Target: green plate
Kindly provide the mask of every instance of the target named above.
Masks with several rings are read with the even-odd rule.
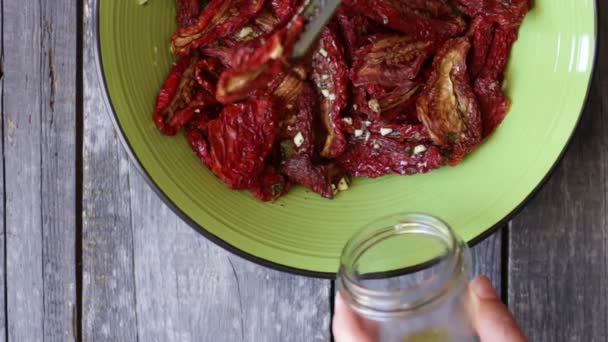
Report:
[[[341,249],[346,240],[359,228],[378,217],[400,212],[427,212],[443,218],[467,241],[477,240],[508,219],[541,185],[560,158],[578,121],[590,82],[596,47],[596,23],[594,0],[535,0],[535,6],[522,25],[519,38],[513,50],[507,73],[507,91],[513,103],[509,115],[496,132],[458,167],[446,167],[426,175],[385,177],[378,179],[356,179],[351,189],[342,193],[334,200],[326,200],[300,187],[273,203],[261,203],[248,193],[230,190],[198,161],[182,134],[172,138],[162,136],[153,125],[152,114],[156,94],[173,61],[169,48],[169,38],[175,27],[175,0],[150,0],[143,7],[135,0],[99,0],[96,5],[100,67],[114,115],[115,122],[133,158],[168,205],[200,232],[225,247],[251,260],[280,269],[315,276],[331,276],[336,272]],[[415,250],[404,256],[414,261]]]

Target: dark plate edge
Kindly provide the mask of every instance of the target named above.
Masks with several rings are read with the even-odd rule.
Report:
[[[148,184],[167,206],[193,229],[220,247],[240,257],[260,265],[284,272],[307,277],[327,279],[335,279],[337,273],[331,272],[319,272],[287,266],[270,261],[241,250],[225,241],[208,231],[202,226],[195,222],[179,208],[175,204],[159,187],[150,176],[134,153],[118,120],[114,106],[110,97],[106,79],[103,70],[99,30],[99,8],[101,0],[94,0],[92,21],[93,22],[95,51],[94,49],[96,70],[104,92],[103,101],[111,112],[110,119],[116,131],[120,133],[119,138],[133,164]],[[551,177],[561,162],[570,145],[575,132],[580,124],[581,118],[589,100],[589,94],[595,72],[599,46],[597,0],[593,1],[594,9],[594,36],[595,42],[592,66],[585,97],[576,122],[563,149],[554,163],[539,184],[524,198],[520,204],[504,217],[492,226],[476,237],[468,242],[469,247],[473,247],[500,229],[522,210],[538,193]],[[421,264],[396,271],[389,271],[390,275],[414,272],[420,269]]]

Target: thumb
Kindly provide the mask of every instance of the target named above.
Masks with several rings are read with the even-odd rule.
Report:
[[[469,285],[472,302],[472,315],[473,325],[479,336],[481,342],[526,342],[527,339],[508,309],[501,301],[490,281],[487,277],[477,277]]]
[[[347,303],[346,304],[340,292],[337,292],[335,300],[335,313],[332,326],[332,331],[336,342],[372,342],[377,340],[372,336],[373,332],[368,331],[361,317],[351,309]]]

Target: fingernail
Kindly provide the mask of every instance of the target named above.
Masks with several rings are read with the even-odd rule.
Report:
[[[472,291],[478,298],[483,299],[499,299],[498,295],[491,282],[488,278],[484,277],[479,277],[470,282],[470,287]]]

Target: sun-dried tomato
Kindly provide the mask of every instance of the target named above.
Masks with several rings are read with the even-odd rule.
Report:
[[[303,27],[304,22],[303,17],[297,17],[285,28],[275,33],[267,39],[260,39],[234,51],[232,64],[234,69],[225,71],[220,77],[216,97],[221,103],[231,103],[248,97],[263,96],[268,95],[274,91],[289,71],[288,58],[296,40]]]
[[[176,20],[179,27],[186,27],[194,24],[199,16],[200,10],[200,0],[177,0],[177,13]]]
[[[477,78],[474,83],[474,91],[477,96],[482,114],[483,130],[483,136],[485,137],[492,133],[498,125],[502,122],[508,111],[510,106],[510,101],[504,94],[502,88],[504,73],[512,46],[517,38],[517,29],[510,27],[499,27],[495,30],[494,37],[486,62],[480,71]]]
[[[472,17],[482,16],[498,23],[504,26],[516,26],[520,24],[524,17],[530,9],[530,0],[456,0],[455,3],[458,8],[463,12]]]
[[[344,154],[337,159],[340,166],[349,174],[356,176],[361,176],[374,178],[393,173],[405,175],[409,175],[419,173],[425,173],[444,165],[445,160],[439,148],[430,144],[422,144],[402,142],[377,134],[373,134],[363,137],[353,138]]]
[[[303,66],[297,66],[285,74],[283,79],[273,92],[273,95],[280,101],[282,105],[287,106],[294,104],[298,99],[305,85],[305,81],[306,71]]]
[[[282,139],[287,139],[295,152],[299,154],[305,154],[312,157],[314,150],[314,141],[313,126],[318,104],[316,94],[311,85],[304,83],[298,97],[297,101],[290,105],[297,107],[292,109],[293,114],[286,117],[280,124],[279,133]]]
[[[487,18],[479,16],[473,19],[469,32],[472,40],[471,49],[469,56],[469,66],[468,68],[471,79],[475,79],[485,64],[492,44],[496,24]]]
[[[219,77],[225,68],[219,59],[211,57],[206,57],[198,62],[195,68],[195,77],[199,85],[209,93],[211,94],[215,94]]]
[[[375,122],[367,128],[373,134],[384,136],[400,142],[421,143],[431,144],[432,141],[426,128],[421,124],[411,125],[413,124],[389,123]]]
[[[259,177],[257,181],[252,184],[251,190],[253,195],[257,198],[263,201],[272,201],[289,192],[291,185],[288,179],[273,166],[266,166]]]
[[[322,32],[317,46],[309,56],[294,61],[291,57],[293,48],[304,27],[303,0],[210,0],[201,12],[200,0],[178,0],[178,28],[172,39],[172,47],[178,59],[158,95],[154,116],[155,123],[163,133],[173,135],[183,126],[193,150],[209,169],[232,188],[251,190],[254,196],[265,201],[271,201],[288,192],[292,184],[301,184],[328,198],[334,197],[349,175],[375,177],[390,173],[403,174],[425,173],[447,164],[456,165],[501,123],[511,105],[502,88],[507,59],[517,35],[518,27],[530,7],[530,0],[344,0],[335,17]]]
[[[358,12],[371,18],[377,22],[403,33],[422,39],[446,38],[461,35],[466,29],[466,24],[464,20],[455,14],[451,7],[446,1],[440,0],[410,0],[406,1],[398,0],[349,0],[344,2],[359,11]]]
[[[404,85],[395,88],[389,92],[375,97],[378,103],[378,108],[381,113],[383,118],[391,120],[395,118],[399,115],[402,115],[404,111],[414,106],[418,92],[421,88],[420,84],[416,82],[403,82]]]
[[[172,48],[175,54],[180,55],[185,55],[206,44],[216,39],[226,37],[232,34],[238,30],[251,19],[257,15],[262,8],[265,0],[211,0],[200,14],[196,23],[190,26],[178,29],[172,38]]]
[[[355,87],[353,90],[353,104],[351,111],[365,114],[373,120],[392,120],[409,112],[415,112],[414,107],[417,96],[422,86],[419,80],[405,80],[400,86],[394,87],[385,87],[375,84],[367,85],[364,87]]]
[[[275,138],[276,122],[276,110],[272,101],[267,99],[261,99],[232,104],[225,107],[217,119],[211,121],[207,124],[208,136],[207,134],[208,148],[199,143],[193,147],[205,164],[221,179],[234,189],[249,189],[257,179],[264,168],[266,158],[272,150]]]
[[[295,155],[284,163],[282,170],[289,178],[293,182],[300,184],[308,188],[326,198],[333,198],[337,192],[337,185],[345,175],[344,171],[335,164],[314,165],[308,155]]]
[[[453,165],[458,163],[464,156],[475,148],[481,142],[481,115],[479,111],[477,101],[468,77],[466,60],[470,46],[468,38],[464,37],[447,41],[437,54],[433,62],[433,71],[417,102],[417,110],[419,118],[424,124],[436,144],[453,149],[450,161]]]
[[[319,47],[314,53],[312,59],[313,70],[312,73],[312,79],[316,86],[321,98],[320,107],[320,115],[327,134],[321,153],[323,157],[330,158],[338,156],[343,152],[346,145],[346,139],[343,134],[339,129],[339,123],[342,119],[342,111],[346,107],[348,84],[348,74],[342,46],[337,35],[336,27],[333,24],[326,27],[322,32]]]
[[[393,87],[402,85],[406,81],[416,78],[424,62],[434,47],[432,42],[428,40],[418,40],[409,36],[399,35],[393,35],[373,39],[373,42],[361,48],[355,53],[351,75],[351,80],[355,86],[359,86],[367,84],[378,84],[387,87]]]
[[[239,47],[244,44],[269,35],[284,25],[280,18],[270,9],[266,7],[254,18],[252,19],[237,31],[222,40],[225,45],[231,47]]]
[[[277,15],[281,23],[285,23],[292,19],[301,5],[303,1],[301,0],[270,0],[270,6],[275,14]]]
[[[366,16],[359,13],[347,5],[344,4],[338,8],[336,15],[336,19],[339,25],[340,29],[345,45],[345,55],[348,62],[352,63],[356,49],[357,50],[362,46],[368,43],[368,37],[371,35],[381,33],[383,32],[382,26],[374,22]]]
[[[173,67],[157,96],[154,116],[154,120],[157,127],[161,132],[167,135],[174,135],[196,112],[201,110],[208,106],[214,105],[216,102],[212,95],[200,87],[197,83],[195,76],[195,72],[196,66],[200,59],[198,55],[182,57]]]
[[[210,106],[199,110],[195,110],[193,115],[186,125],[185,128],[187,132],[193,129],[199,130],[201,132],[206,135],[208,132],[207,124],[218,117],[223,108],[219,105],[214,106]]]

